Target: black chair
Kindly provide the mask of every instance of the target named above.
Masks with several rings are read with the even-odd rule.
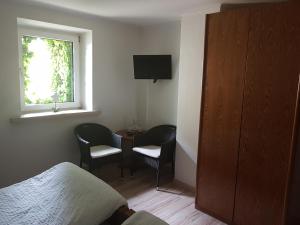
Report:
[[[175,170],[175,158],[176,136],[176,127],[172,125],[161,125],[152,128],[143,134],[137,135],[134,138],[133,145],[133,149],[135,160],[139,160],[143,161],[143,162],[156,170],[157,180],[156,187],[158,191],[160,179],[160,170],[163,165],[167,163],[172,163],[172,171],[173,177]],[[132,173],[135,168],[132,168],[131,174]]]
[[[85,123],[79,125],[74,129],[74,133],[78,142],[80,150],[81,155],[80,162],[80,167],[82,167],[83,163],[87,164],[90,172],[97,166],[102,164],[107,161],[118,160],[121,166],[121,175],[123,178],[122,157],[121,141],[122,137],[114,133],[109,129],[102,125],[94,123]]]

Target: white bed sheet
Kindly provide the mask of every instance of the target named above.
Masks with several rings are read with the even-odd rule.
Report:
[[[167,223],[155,216],[145,211],[140,211],[135,213],[122,223],[121,225],[168,225],[168,223]]]
[[[3,225],[64,225],[98,225],[110,217],[117,209],[123,205],[127,205],[127,201],[116,191],[100,179],[71,163],[61,163],[34,177],[24,181],[2,189],[0,189],[0,224]]]

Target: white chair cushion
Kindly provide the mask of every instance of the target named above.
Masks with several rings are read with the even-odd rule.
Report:
[[[134,151],[142,154],[145,155],[155,158],[159,158],[159,157],[161,153],[161,148],[162,147],[153,145],[150,145],[146,146],[134,147],[133,150]]]
[[[99,146],[94,146],[90,148],[90,153],[92,158],[99,158],[115,154],[121,153],[123,151],[120,149],[105,145],[97,145]]]

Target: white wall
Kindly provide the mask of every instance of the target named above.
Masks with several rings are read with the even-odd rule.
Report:
[[[113,129],[125,128],[136,115],[136,87],[133,79],[132,62],[132,56],[140,47],[140,31],[137,27],[81,14],[50,8],[40,7],[23,3],[0,2],[0,27],[1,33],[0,50],[0,131],[0,187],[10,184],[29,177],[59,162],[68,161],[78,163],[79,157],[79,151],[72,132],[75,125],[85,121],[93,121],[101,123]],[[11,123],[10,118],[20,114],[18,59],[17,32],[17,17],[25,18],[87,29],[92,30],[93,34],[93,88],[93,99],[94,109],[101,111],[101,115],[97,117],[74,117],[59,119],[40,120],[21,123]]]
[[[199,120],[202,78],[202,66],[204,45],[205,18],[204,13],[184,16],[181,23],[174,22],[140,28],[104,19],[51,8],[40,7],[23,3],[6,3],[0,2],[0,28],[1,32],[0,55],[0,187],[11,184],[34,175],[59,162],[65,161],[78,162],[79,158],[79,152],[72,133],[74,126],[83,122],[92,121],[101,123],[115,130],[127,127],[136,119],[146,128],[165,123],[177,125],[176,179],[195,187]],[[93,85],[92,90],[94,109],[101,111],[101,115],[97,117],[75,117],[60,119],[39,120],[16,124],[8,120],[13,117],[20,114],[18,60],[17,33],[17,17],[25,18],[87,29],[93,31],[93,68]],[[159,81],[155,85],[151,81],[133,80],[132,55],[137,54],[172,54],[173,60],[173,80]]]
[[[205,26],[206,17],[204,12],[201,13],[184,16],[181,21],[181,31],[180,54],[179,80],[178,95],[177,122],[177,136],[176,159],[175,177],[176,179],[189,185],[195,187],[196,183],[196,171],[198,147],[199,127],[202,89],[203,67],[204,52]],[[219,11],[219,6],[208,10],[212,11]]]
[[[137,80],[137,90],[138,102],[137,107],[138,117],[138,121],[145,129],[162,124],[171,124],[176,125],[177,117],[177,103],[178,97],[177,93],[178,89],[179,63],[180,33],[180,22],[170,22],[161,24],[143,27],[141,35],[141,49],[140,54],[172,54],[172,80],[159,80],[155,83],[151,80]]]

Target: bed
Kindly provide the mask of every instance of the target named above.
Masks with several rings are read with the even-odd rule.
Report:
[[[0,189],[0,225],[11,225],[28,224],[37,225],[41,224],[48,225],[97,225],[102,224],[109,225],[143,225],[139,222],[143,216],[146,221],[150,219],[158,225],[165,225],[166,223],[152,215],[145,212],[135,212],[128,208],[126,199],[119,193],[103,181],[93,175],[73,164],[65,162],[61,163],[38,175],[29,179],[5,188]]]

